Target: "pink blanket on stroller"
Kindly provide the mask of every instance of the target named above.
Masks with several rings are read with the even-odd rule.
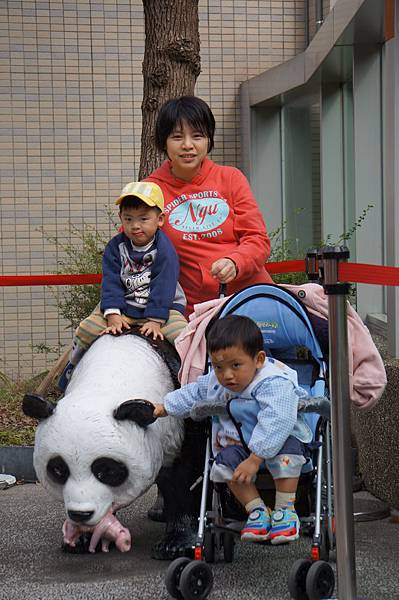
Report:
[[[387,383],[384,365],[381,357],[367,328],[357,313],[348,302],[348,345],[350,397],[355,406],[362,409],[370,409],[377,403],[383,392]],[[212,318],[230,297],[211,300],[194,306],[194,312],[190,315],[188,326],[184,329],[176,340],[175,345],[182,362],[178,377],[182,385],[195,380],[199,375],[203,374],[206,361],[206,347],[205,334],[206,328]],[[307,283],[299,286],[291,285],[285,285],[281,286],[298,297],[299,301],[311,312],[320,317],[327,319],[328,315],[328,298],[325,294],[322,286],[312,283]],[[302,294],[298,295],[301,290]]]

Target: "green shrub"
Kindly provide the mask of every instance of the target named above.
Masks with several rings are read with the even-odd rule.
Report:
[[[70,225],[70,232],[79,242],[63,242],[56,237],[45,234],[46,239],[55,245],[61,257],[57,262],[56,274],[83,274],[102,273],[102,257],[105,246],[111,237],[97,231],[94,227],[85,224],[83,229],[78,229],[75,225]],[[68,327],[76,328],[81,321],[90,314],[100,299],[100,284],[86,285],[67,286],[57,289],[53,288],[54,295],[57,299],[57,304],[61,314],[69,323]]]
[[[45,235],[46,239],[56,246],[62,257],[57,262],[57,274],[101,273],[103,250],[110,238],[103,233],[99,233],[94,227],[86,225],[81,230],[71,224],[70,233],[79,242],[62,242],[57,237]],[[89,315],[100,300],[100,285],[82,285],[80,286],[68,286],[54,291],[61,315],[69,322],[69,327],[76,328],[83,318]],[[269,233],[271,244],[271,251],[269,262],[279,262],[302,259],[306,256],[307,249],[298,247],[296,240],[291,239],[286,236],[287,219],[281,225]],[[332,245],[341,245],[350,239],[361,226],[372,206],[370,204],[351,227],[334,241],[330,235],[317,246]],[[298,285],[308,281],[306,273],[282,273],[272,275],[274,282]],[[109,211],[108,216],[116,229],[117,225]],[[296,212],[302,212],[302,208]]]
[[[306,254],[305,250],[301,251],[297,247],[296,241],[286,237],[286,232],[287,220],[285,220],[280,227],[278,227],[270,232],[269,235],[271,246],[271,253],[268,262],[283,262],[292,260],[303,259]],[[308,281],[306,273],[300,272],[297,273],[293,272],[291,273],[274,273],[271,275],[274,283],[284,283],[294,285],[299,285]]]
[[[269,262],[282,262],[292,260],[304,259],[307,253],[308,249],[302,248],[298,248],[297,241],[286,237],[286,229],[288,220],[284,220],[281,226],[272,231],[269,235],[271,243],[271,253],[269,258]],[[329,233],[325,240],[314,246],[316,248],[320,248],[324,246],[342,246],[352,238],[356,232],[362,225],[366,218],[368,213],[373,207],[373,205],[368,205],[357,219],[348,230],[342,233],[335,241]],[[279,274],[272,274],[273,281],[276,283],[283,283],[299,285],[308,281],[306,273],[283,273]],[[350,301],[355,303],[356,297],[356,286],[351,286]],[[304,209],[298,209],[298,213]]]
[[[23,396],[26,392],[34,390],[37,385],[39,378],[35,378],[25,381],[13,382],[2,373],[0,371],[0,446],[7,446],[32,445],[34,441],[35,423],[29,418],[23,415],[21,408]]]

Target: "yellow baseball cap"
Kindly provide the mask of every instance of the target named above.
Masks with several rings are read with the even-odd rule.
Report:
[[[128,196],[135,196],[151,207],[158,207],[163,213],[164,209],[164,197],[161,188],[156,183],[139,181],[140,182],[131,182],[126,185],[125,186],[115,204],[119,205],[124,198]]]

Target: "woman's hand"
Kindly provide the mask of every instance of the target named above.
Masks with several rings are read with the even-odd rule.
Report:
[[[140,332],[146,336],[152,335],[153,339],[155,340],[159,337],[163,341],[164,337],[160,330],[161,328],[161,323],[154,321],[148,321],[142,325],[140,329]]]
[[[231,259],[227,258],[221,258],[214,262],[211,267],[211,273],[214,279],[216,279],[221,283],[228,283],[236,278],[237,274],[237,268],[235,264]]]
[[[116,313],[112,313],[106,316],[107,324],[107,328],[103,331],[102,331],[100,335],[111,333],[111,334],[115,335],[119,333],[123,333],[123,329],[128,330],[130,329],[130,325],[124,316]]]
[[[233,474],[232,478],[232,482],[235,482],[243,484],[248,484],[252,482],[254,477],[257,473],[264,459],[259,457],[252,453],[251,455],[237,466]]]

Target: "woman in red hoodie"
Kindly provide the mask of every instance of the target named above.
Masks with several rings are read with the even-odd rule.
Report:
[[[264,265],[270,253],[270,243],[263,219],[245,176],[237,168],[218,165],[207,157],[214,144],[215,119],[209,107],[200,97],[184,96],[167,102],[161,108],[157,120],[155,137],[157,148],[167,154],[167,160],[146,179],[160,185],[165,199],[165,221],[164,230],[176,248],[180,261],[180,281],[187,298],[187,314],[193,311],[193,305],[217,297],[220,283],[226,283],[228,295],[251,284],[272,282]]]

